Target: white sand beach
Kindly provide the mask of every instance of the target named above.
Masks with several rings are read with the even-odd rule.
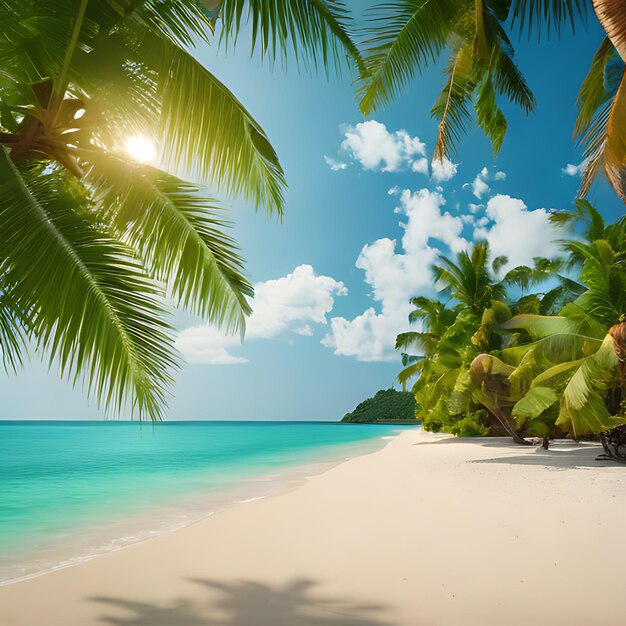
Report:
[[[626,506],[626,467],[594,461],[599,449],[594,445],[557,445],[551,450],[517,446],[504,439],[443,439],[417,430],[403,432],[380,451],[343,462],[288,493],[240,504],[193,525],[62,570],[0,588],[0,625],[5,626],[261,626],[582,625],[623,624],[621,548]]]

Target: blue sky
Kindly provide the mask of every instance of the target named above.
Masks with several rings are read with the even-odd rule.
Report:
[[[576,93],[603,34],[594,20],[585,30],[550,41],[517,41],[518,62],[538,100],[537,112],[529,117],[504,104],[510,127],[498,158],[493,157],[489,143],[477,129],[470,129],[453,161],[456,174],[445,182],[424,174],[424,157],[430,163],[437,125],[428,112],[444,81],[436,66],[416,81],[395,104],[365,120],[359,112],[348,73],[338,80],[259,63],[242,41],[236,50],[199,49],[198,57],[237,95],[268,133],[281,158],[289,184],[284,221],[279,222],[237,200],[227,200],[252,281],[257,285],[258,300],[244,345],[202,325],[201,320],[178,314],[179,346],[189,361],[178,375],[168,414],[169,419],[308,419],[335,420],[377,390],[391,385],[400,366],[389,338],[405,329],[407,299],[412,295],[433,293],[427,267],[439,250],[449,253],[485,236],[495,249],[521,262],[552,250],[547,210],[570,208],[580,179],[561,171],[569,164],[578,165],[582,159],[572,140]],[[1,418],[77,419],[103,416],[83,395],[34,357],[20,374],[0,377]],[[623,212],[623,206],[604,181],[596,185],[590,198],[610,221]]]

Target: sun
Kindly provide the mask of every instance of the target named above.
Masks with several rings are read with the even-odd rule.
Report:
[[[147,163],[155,160],[156,154],[156,148],[152,141],[142,136],[132,136],[127,139],[125,146],[126,152],[135,160],[141,163]]]

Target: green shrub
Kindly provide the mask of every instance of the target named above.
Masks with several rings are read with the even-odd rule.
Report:
[[[449,432],[460,437],[483,437],[488,435],[490,431],[490,428],[482,423],[480,412],[468,414],[450,425]]]

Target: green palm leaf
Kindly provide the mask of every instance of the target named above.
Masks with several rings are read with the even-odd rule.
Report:
[[[558,402],[559,396],[552,388],[537,386],[528,391],[514,406],[512,410],[512,417],[516,418],[519,425],[529,419],[533,419],[538,417],[546,410]]]
[[[129,394],[133,397],[133,410],[155,419],[160,417],[167,387],[171,384],[170,369],[176,362],[168,324],[164,321],[160,290],[147,276],[128,248],[114,239],[94,220],[81,193],[74,190],[57,174],[27,173],[27,178],[22,177],[2,148],[0,156],[0,242],[3,257],[11,260],[6,269],[6,281],[13,286],[11,295],[23,310],[29,311],[34,335],[41,347],[60,363],[62,373],[76,382],[82,375],[88,390],[105,409],[121,411]]]
[[[28,335],[30,323],[27,314],[11,295],[11,286],[0,279],[0,348],[1,356],[5,370],[11,370],[16,371],[23,361],[23,355],[25,351],[25,341]]]
[[[241,194],[272,211],[283,213],[285,178],[276,153],[262,128],[224,85],[185,50],[144,30],[137,33],[141,36],[141,61],[155,69],[158,78],[157,91],[160,97],[160,121],[159,134],[164,165],[173,172],[188,172],[204,181],[212,181],[230,193]]]
[[[475,106],[477,123],[492,143],[493,151],[495,156],[499,152],[507,130],[507,121],[502,111],[497,105],[495,92],[492,79],[489,75],[483,81],[479,87]]]
[[[159,280],[165,282],[179,305],[219,326],[224,326],[227,330],[244,332],[245,317],[251,310],[246,298],[253,296],[253,288],[242,274],[242,262],[235,241],[223,231],[229,227],[219,215],[220,210],[214,201],[201,196],[197,187],[151,167],[134,165],[110,155],[94,152],[85,154],[93,166],[87,173],[87,180],[95,189],[104,215],[131,246],[138,251]]]
[[[577,19],[585,20],[588,10],[588,4],[583,0],[513,0],[511,4],[511,15],[513,24],[519,23],[519,30],[528,30],[529,34],[534,30],[540,33],[544,23],[548,34],[554,30],[558,35],[566,25],[574,32]]]
[[[607,390],[617,379],[617,372],[619,361],[615,351],[613,337],[607,335],[598,351],[590,357],[584,360],[582,364],[574,374],[565,388],[562,396],[559,416],[556,423],[560,427],[570,431],[576,436],[592,433],[598,433],[624,423],[626,419],[613,416],[609,413],[605,403],[604,394]]]
[[[535,315],[529,314],[523,314],[514,317],[500,324],[500,328],[507,330],[525,330],[532,339],[539,339],[558,334],[569,334],[575,331],[575,326],[567,317]]]
[[[285,0],[278,2],[274,0],[222,0],[219,15],[222,22],[221,38],[226,45],[237,40],[240,33],[244,26],[251,31],[253,52],[257,45],[262,56],[274,61],[280,54],[285,61],[288,52],[291,48],[298,64],[317,66],[319,57],[326,69],[332,57],[337,68],[341,66],[342,57],[348,57],[362,73],[364,69],[359,50],[352,40],[350,30],[352,22],[349,12],[344,3],[337,0]]]
[[[388,103],[398,96],[403,88],[437,58],[446,45],[448,38],[453,31],[455,22],[465,7],[456,0],[396,0],[375,6],[371,11],[368,28],[365,32],[365,60],[367,71],[359,89],[361,111],[367,115]]]
[[[614,47],[607,36],[594,55],[590,69],[580,88],[577,100],[578,112],[574,128],[575,137],[581,136],[590,125],[597,110],[610,99],[611,95],[605,88],[605,69],[614,52]]]
[[[448,79],[446,84],[436,101],[431,110],[431,115],[439,120],[437,140],[433,155],[433,160],[442,160],[454,153],[460,136],[465,132],[467,123],[471,120],[469,106],[475,86],[472,75],[473,59],[473,46],[472,42],[460,43],[456,45],[447,68]]]

